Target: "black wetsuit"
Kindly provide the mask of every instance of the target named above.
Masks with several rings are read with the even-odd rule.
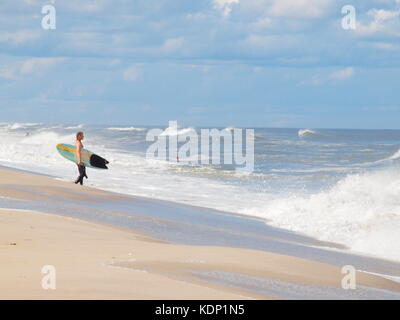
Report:
[[[75,182],[75,184],[80,183],[82,186],[83,182],[83,178],[85,177],[88,178],[86,174],[86,169],[85,165],[79,165],[78,163],[77,167],[78,166],[79,175]]]

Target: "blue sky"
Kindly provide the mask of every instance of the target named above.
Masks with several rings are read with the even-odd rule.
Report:
[[[181,125],[217,126],[340,128],[400,128],[400,0],[188,0],[72,0],[64,1],[18,0],[2,0],[0,4],[0,99],[1,121],[89,123],[139,125],[167,125],[168,120],[178,120]],[[52,4],[56,9],[56,30],[45,30],[41,28],[42,6]],[[356,7],[356,30],[343,30],[341,23],[342,17],[341,8],[349,4]]]

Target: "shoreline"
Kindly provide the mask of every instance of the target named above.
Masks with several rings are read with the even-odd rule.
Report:
[[[83,187],[44,176],[3,167],[0,171],[0,203],[0,251],[5,258],[4,273],[0,278],[1,288],[0,299],[28,299],[32,298],[49,299],[86,299],[81,293],[90,292],[93,299],[246,299],[328,298],[347,299],[379,298],[400,299],[400,283],[372,273],[357,272],[357,283],[361,287],[353,292],[341,289],[342,274],[340,266],[328,262],[339,258],[346,262],[363,262],[367,270],[356,265],[356,269],[391,276],[399,276],[393,272],[375,272],[385,270],[399,269],[397,263],[349,254],[341,255],[322,248],[328,245],[311,238],[266,226],[257,221],[240,217],[225,216],[204,208],[168,204],[163,201],[126,196],[87,187]],[[60,277],[72,285],[69,289],[43,290],[40,286],[40,271],[37,266],[55,258],[62,271]],[[162,285],[166,285],[154,292],[150,289]],[[77,268],[76,261],[84,262],[81,268]],[[254,242],[262,242],[263,246],[254,246]],[[191,289],[182,291],[181,286],[187,286]],[[186,232],[191,235],[192,241],[188,241]],[[114,279],[114,286],[109,283],[110,279]]]
[[[195,210],[205,210],[212,213],[245,219],[246,220],[253,220],[267,225],[273,229],[280,230],[289,234],[296,235],[305,239],[310,239],[315,243],[307,244],[308,246],[317,248],[324,247],[324,249],[346,254],[351,254],[361,256],[367,258],[391,262],[400,263],[400,261],[391,260],[387,258],[359,251],[352,250],[344,244],[330,241],[322,240],[303,233],[270,225],[269,220],[256,216],[221,210],[210,207],[204,207],[196,205],[168,200],[128,194],[110,190],[100,188],[97,186],[83,186],[86,188],[99,191],[105,194],[113,195],[119,199],[137,199],[157,203],[161,205],[167,205],[191,208]],[[0,165],[0,169],[8,170],[45,177],[54,180],[69,184],[71,181],[67,179],[55,176],[33,171]],[[397,276],[400,278],[400,271]],[[62,213],[58,212],[56,213],[60,214]],[[124,226],[122,229],[126,229]],[[391,276],[389,273],[387,276]]]
[[[235,212],[225,211],[213,208],[174,201],[128,194],[105,189],[100,188],[97,186],[85,186],[83,187],[100,191],[105,193],[114,195],[118,198],[123,199],[140,199],[145,201],[149,201],[163,205],[180,206],[190,208],[196,210],[205,210],[212,213],[256,221],[268,225],[272,228],[281,230],[290,234],[298,235],[302,237],[314,240],[317,248],[321,246],[334,250],[349,250],[346,245],[330,241],[320,240],[311,236],[298,232],[278,227],[273,227],[269,225],[269,220],[253,215],[247,215]],[[46,177],[64,183],[70,183],[71,181],[67,179],[55,176],[23,169],[8,167],[0,164],[0,169],[9,170],[18,172]],[[371,255],[370,257],[380,259],[387,260],[383,258]],[[355,254],[365,255],[365,253],[359,252],[355,252]]]

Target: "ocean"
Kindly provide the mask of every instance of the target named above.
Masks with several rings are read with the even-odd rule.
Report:
[[[51,175],[63,180],[72,181],[77,177],[77,167],[59,155],[55,147],[59,143],[73,143],[76,131],[84,131],[86,137],[83,142],[86,148],[106,158],[110,162],[108,171],[88,169],[89,178],[84,184],[106,190],[211,208],[263,219],[270,225],[301,233],[325,241],[335,242],[347,246],[351,251],[397,261],[400,260],[400,147],[400,130],[376,130],[254,128],[254,171],[238,170],[232,165],[194,164],[182,162],[170,162],[146,158],[146,151],[151,143],[145,139],[148,130],[154,128],[145,126],[87,125],[23,123],[0,123],[0,165]],[[199,132],[200,128],[180,127],[177,133]],[[229,131],[234,128],[218,128]]]

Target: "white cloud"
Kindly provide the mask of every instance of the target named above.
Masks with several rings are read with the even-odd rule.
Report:
[[[323,85],[337,81],[341,81],[349,79],[355,75],[355,71],[353,67],[346,67],[348,68],[343,68],[329,73],[323,72],[316,73],[312,75],[308,78],[302,80],[297,83],[298,86],[319,86]]]
[[[229,16],[233,8],[234,3],[235,4],[239,4],[240,2],[240,0],[214,0],[214,8],[221,11],[222,15],[226,17]]]
[[[14,80],[18,79],[17,75],[15,74],[15,70],[10,69],[8,70],[4,70],[0,71],[0,78],[2,78],[10,80]]]
[[[325,79],[319,74],[315,74],[309,79],[305,79],[301,80],[298,84],[300,86],[318,86],[322,85],[325,81]]]
[[[354,68],[350,67],[348,67],[336,71],[330,74],[330,78],[334,80],[345,80],[350,78],[354,76],[355,72]]]
[[[121,60],[119,59],[112,59],[109,63],[109,65],[113,67],[116,66],[120,65],[121,64]]]
[[[295,48],[300,43],[304,40],[302,36],[284,35],[262,35],[254,33],[249,35],[246,39],[244,39],[241,43],[246,52],[249,48],[249,46],[261,50],[259,53],[267,50],[270,52],[277,52],[281,50],[287,50],[291,48]]]
[[[279,17],[302,18],[319,18],[324,16],[328,13],[331,6],[334,2],[333,0],[274,0],[272,7],[268,10],[269,14]]]
[[[21,74],[27,74],[40,72],[44,69],[45,69],[54,65],[65,61],[67,59],[63,58],[30,58],[22,63],[22,64],[19,71]]]
[[[161,48],[161,51],[166,53],[175,51],[181,48],[184,42],[184,38],[183,37],[180,37],[176,38],[172,38],[165,40],[165,41]]]
[[[271,37],[264,36],[255,34],[251,34],[247,37],[246,42],[247,43],[253,46],[260,47],[266,47],[269,45],[273,44],[271,41]]]
[[[139,66],[134,65],[132,66],[131,66],[123,72],[123,76],[124,80],[129,81],[138,81],[140,78],[142,74],[142,72]]]
[[[95,13],[97,13],[105,10],[108,6],[113,5],[114,5],[114,1],[104,0],[88,0],[84,1],[78,0],[71,0],[67,1],[61,1],[58,5],[62,6],[63,9],[66,10],[78,12]]]
[[[96,32],[84,32],[81,31],[77,32],[69,32],[65,33],[65,45],[70,49],[71,47],[77,50],[93,50],[94,46],[98,46],[103,44],[104,39],[104,35],[100,33]]]
[[[367,16],[373,20],[368,23],[358,22],[355,32],[359,35],[366,36],[373,35],[378,33],[383,34],[389,34],[399,36],[400,34],[400,19],[399,21],[400,14],[400,10],[394,10],[372,9],[368,11]]]
[[[377,43],[373,43],[373,46],[378,49],[394,51],[392,50],[400,50],[400,46],[399,44],[391,43],[379,42],[375,42]]]
[[[0,33],[0,42],[10,42],[14,44],[21,44],[27,42],[32,41],[38,38],[40,33],[29,30],[19,30],[15,32],[4,32]]]
[[[11,80],[17,80],[21,78],[21,75],[34,74],[39,74],[49,68],[56,64],[61,63],[67,60],[67,58],[31,58],[21,62],[15,63],[7,67],[6,69],[0,70],[0,78],[3,78]]]
[[[379,9],[373,9],[369,11],[369,14],[373,16],[376,20],[382,20],[380,21],[392,19],[398,17],[400,13],[399,11],[394,11]]]
[[[207,73],[213,69],[214,67],[212,65],[202,64],[190,64],[187,66],[193,69],[199,70],[205,73]]]
[[[187,20],[188,19],[195,20],[199,20],[207,18],[207,15],[201,12],[197,12],[197,13],[190,14],[192,13],[190,13],[186,15]]]
[[[264,16],[258,19],[253,23],[252,24],[253,27],[257,29],[261,29],[272,26],[272,22],[273,22],[271,18],[267,16]]]
[[[306,19],[314,19],[323,17],[332,13],[333,7],[335,4],[335,0],[247,0],[240,3],[240,9],[244,11],[262,14],[270,18],[283,18]]]

